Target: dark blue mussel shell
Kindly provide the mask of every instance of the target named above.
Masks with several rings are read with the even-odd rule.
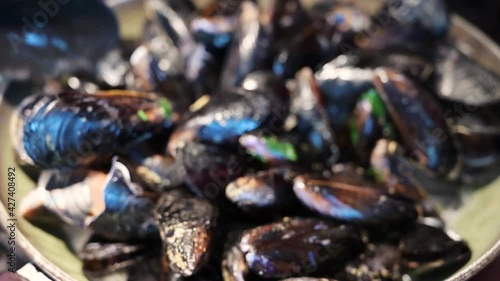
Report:
[[[219,16],[221,17],[204,18],[206,17],[198,17],[192,20],[190,24],[190,29],[195,39],[204,45],[210,53],[214,54],[223,55],[225,51],[232,41],[234,29],[238,18],[229,16],[225,17]]]
[[[406,146],[411,152],[411,156],[417,160],[424,166],[438,175],[443,176],[447,176],[454,171],[456,167],[460,164],[458,158],[458,152],[443,116],[443,113],[440,106],[437,102],[424,88],[408,78],[406,76],[387,68],[378,68],[374,79],[374,83],[387,108],[396,128],[397,128]]]
[[[417,212],[414,205],[411,201],[400,198],[394,197],[385,192],[369,182],[360,182],[354,178],[336,175],[328,179],[315,178],[307,175],[302,175],[295,178],[294,189],[296,195],[303,204],[322,215],[345,221],[377,226],[386,224],[399,225],[407,225],[412,223],[417,217]]]
[[[129,91],[109,91],[92,94],[88,94],[77,92],[67,92],[56,95],[45,95],[36,103],[29,103],[25,106],[20,107],[14,118],[24,120],[21,128],[13,128],[18,130],[22,130],[24,150],[36,165],[46,168],[72,168],[91,165],[96,162],[108,162],[114,154],[127,151],[136,145],[171,126],[171,106],[168,100],[156,96]]]
[[[144,192],[140,186],[132,182],[132,175],[127,167],[114,158],[111,170],[107,174],[99,171],[87,171],[85,179],[81,181],[73,182],[69,185],[58,186],[49,190],[42,187],[33,190],[25,199],[21,207],[21,215],[28,219],[34,219],[41,209],[45,208],[70,225],[80,227],[88,227],[97,235],[117,241],[136,239],[153,238],[158,238],[158,230],[154,221],[153,212],[157,199],[157,195]],[[77,180],[81,174],[67,173],[62,176],[69,180]],[[61,184],[64,180],[56,180]]]
[[[323,100],[319,89],[311,69],[307,68],[303,68],[296,74],[295,81],[296,83],[295,90],[291,92],[291,103],[290,112],[296,119],[296,126],[291,133],[299,135],[303,141],[310,150],[303,154],[305,155],[309,154],[308,158],[313,162],[325,162],[327,166],[335,163],[338,159],[339,150],[336,144],[334,133],[330,128],[330,119],[323,107]]]
[[[433,219],[424,219],[414,225],[414,227],[401,239],[402,259],[402,266],[404,270],[409,271],[412,279],[418,281],[429,280],[431,277],[443,280],[466,264],[471,259],[471,250],[466,242],[457,234],[453,232],[439,227],[439,222],[436,223]]]
[[[359,230],[354,226],[338,224],[329,221],[312,218],[284,218],[284,220],[250,229],[244,232],[238,244],[250,271],[256,275],[265,278],[283,278],[297,276],[327,276],[329,271],[334,271],[340,265],[361,251],[364,247]]]
[[[15,71],[28,72],[32,77],[55,76],[78,70],[94,71],[95,62],[111,50],[118,47],[119,41],[118,25],[112,10],[99,0],[45,1],[16,1],[10,0],[0,2],[0,45],[2,49],[0,56],[0,72],[15,75]]]
[[[349,58],[345,56],[340,56],[325,65],[315,73],[316,80],[330,120],[332,128],[337,130],[345,126],[350,115],[360,95],[370,89],[372,86],[373,71],[370,69],[364,69],[349,65]]]
[[[238,23],[233,40],[229,48],[227,58],[224,64],[220,82],[222,90],[228,90],[240,85],[247,74],[259,70],[269,69],[272,63],[272,56],[271,52],[272,44],[272,31],[265,27],[266,23],[262,22],[262,16],[256,4],[249,1],[244,1],[241,5]]]
[[[284,121],[284,112],[289,108],[280,108],[282,103],[272,103],[276,100],[270,95],[274,92],[263,93],[258,91],[251,91],[239,90],[234,94],[212,97],[206,105],[192,114],[175,129],[169,141],[168,150],[172,155],[175,155],[176,149],[184,143],[194,140],[215,144],[233,144],[237,143],[239,137],[247,132],[272,124],[279,128]]]
[[[212,200],[218,200],[224,197],[226,186],[232,181],[238,177],[242,176],[246,172],[252,161],[251,157],[246,158],[236,149],[229,147],[224,147],[193,142],[188,142],[183,147],[178,149],[176,157],[176,161],[180,161],[184,166],[186,173],[186,183],[191,190],[196,194],[202,197]]]

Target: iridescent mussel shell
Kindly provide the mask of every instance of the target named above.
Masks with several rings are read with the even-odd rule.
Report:
[[[316,276],[328,273],[361,251],[364,246],[359,231],[355,227],[311,218],[287,218],[275,223],[264,225],[245,231],[239,241],[239,247],[251,272],[265,278],[284,278],[298,276]]]
[[[295,194],[303,204],[322,215],[349,222],[361,223],[368,225],[391,225],[395,226],[408,225],[415,221],[417,214],[415,206],[411,201],[396,197],[394,197],[380,189],[370,182],[362,180],[353,180],[347,177],[334,175],[328,179],[315,178],[307,175],[302,175],[295,178],[294,187]]]
[[[87,227],[100,236],[121,241],[133,239],[158,237],[158,231],[153,218],[153,210],[155,206],[157,197],[155,195],[142,192],[142,188],[131,181],[131,174],[127,167],[118,160],[114,160],[113,165],[108,174],[97,171],[90,171],[82,182],[75,182],[68,186],[62,186],[48,190],[40,186],[25,197],[20,207],[22,215],[28,219],[34,219],[41,208],[45,208],[69,225],[80,227]]]
[[[23,103],[13,118],[20,121],[13,121],[18,136],[22,135],[22,144],[25,147],[16,149],[22,155],[26,154],[38,167],[51,168],[70,169],[82,166],[87,166],[97,162],[108,162],[113,155],[127,150],[150,138],[153,134],[158,133],[170,127],[172,123],[172,110],[171,105],[167,99],[131,91],[123,91],[116,90],[90,94],[75,92],[66,92],[56,95],[43,95],[36,98],[35,102]]]
[[[440,176],[456,176],[456,170],[460,168],[460,163],[455,142],[450,133],[441,108],[435,99],[424,88],[405,76],[391,69],[383,68],[378,68],[374,79],[374,83],[387,108],[396,128],[399,132],[405,145],[410,151],[410,155],[429,170],[434,172]]]

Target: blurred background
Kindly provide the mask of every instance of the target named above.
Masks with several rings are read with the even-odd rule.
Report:
[[[446,0],[451,10],[461,15],[477,26],[491,36],[496,42],[500,42],[500,0]]]

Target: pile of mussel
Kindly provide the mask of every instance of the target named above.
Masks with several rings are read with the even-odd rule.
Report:
[[[83,261],[85,275],[96,280],[119,273],[131,280],[206,280],[369,281],[422,280],[429,276],[441,280],[467,263],[472,255],[467,243],[444,226],[436,199],[441,195],[457,196],[460,184],[481,182],[483,172],[498,164],[500,154],[497,103],[500,99],[500,78],[461,49],[447,36],[450,18],[442,1],[391,0],[374,7],[354,1],[244,0],[189,1],[183,0],[146,0],[147,19],[141,40],[122,44],[116,58],[102,57],[96,72],[71,72],[52,78],[42,92],[28,96],[18,107],[11,121],[12,138],[17,158],[26,171],[40,171],[37,188],[22,200],[22,216],[34,221],[47,210],[66,224],[92,230],[92,239],[77,253]]]

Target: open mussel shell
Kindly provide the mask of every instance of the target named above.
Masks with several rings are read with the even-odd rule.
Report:
[[[402,268],[408,271],[413,280],[426,280],[430,275],[434,278],[445,279],[451,274],[466,264],[471,259],[471,251],[466,242],[457,234],[451,231],[440,228],[440,221],[436,222],[433,218],[425,218],[415,225],[401,240],[402,258]]]
[[[108,162],[114,154],[125,151],[171,126],[172,122],[172,108],[168,100],[157,96],[130,91],[113,90],[91,94],[76,92],[66,92],[55,95],[43,95],[32,102],[25,104],[21,110],[24,117],[18,118],[21,122],[13,122],[15,127],[24,124],[22,132],[24,150],[37,166],[48,168],[70,169],[89,165],[96,162]],[[17,148],[22,153],[23,149]]]
[[[444,119],[443,112],[436,100],[422,87],[402,74],[387,68],[377,68],[374,83],[378,92],[384,101],[396,128],[400,134],[406,147],[410,150],[411,157],[415,159],[422,165],[439,176],[452,178],[456,177],[457,171],[461,166],[457,149]]]
[[[161,197],[158,203],[155,213],[156,222],[158,226],[163,243],[163,255],[168,260],[170,268],[175,272],[185,276],[191,276],[203,267],[207,260],[214,240],[214,231],[218,214],[218,210],[208,202],[204,200],[186,195],[179,192],[170,192]]]
[[[285,218],[281,221],[261,226],[244,231],[238,244],[250,271],[254,274],[266,278],[284,278],[298,276],[316,276],[329,273],[361,251],[364,247],[359,230],[355,227],[311,218]]]
[[[483,66],[480,62],[476,61],[454,45],[449,44],[441,44],[437,50],[436,59],[436,92],[440,98],[451,101],[462,103],[471,106],[484,106],[493,103],[498,103],[500,100],[500,78],[496,72]]]
[[[340,220],[374,226],[382,225],[395,227],[408,225],[415,221],[417,214],[415,206],[411,201],[401,198],[392,196],[377,187],[372,183],[364,181],[352,182],[351,179],[341,175],[332,177],[327,179],[316,178],[308,175],[302,175],[295,178],[294,183],[294,190],[296,195],[303,204],[322,215]]]
[[[127,240],[137,238],[157,237],[157,232],[152,213],[156,200],[155,195],[143,194],[140,187],[131,182],[131,176],[128,168],[115,158],[112,167],[108,174],[97,171],[90,171],[82,182],[76,182],[71,185],[49,190],[40,187],[32,191],[23,201],[21,208],[21,214],[28,219],[33,218],[40,208],[46,208],[66,223],[73,226],[88,227],[98,235],[111,239],[120,240]]]

